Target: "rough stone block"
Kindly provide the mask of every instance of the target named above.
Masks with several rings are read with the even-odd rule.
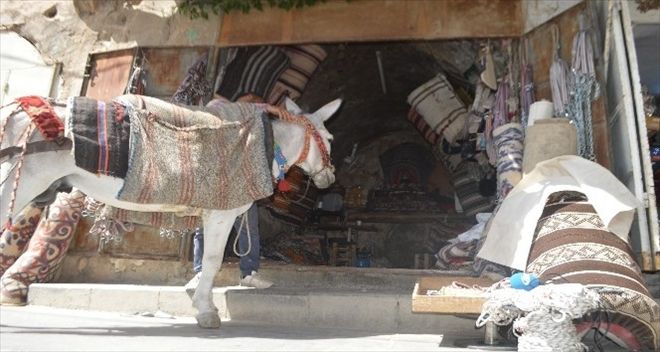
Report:
[[[226,295],[227,299],[227,310],[232,320],[238,320],[257,321],[268,324],[272,324],[298,326],[305,326],[308,321],[308,314],[309,298],[305,295],[299,295],[286,293],[282,293],[269,289],[271,292],[252,292],[256,290],[229,290]]]
[[[133,285],[92,285],[90,300],[89,309],[94,310],[121,312],[125,313],[152,312],[158,311],[158,287],[141,286]]]
[[[366,330],[380,332],[396,332],[397,324],[395,318],[397,314],[397,295],[391,294],[376,294],[368,292],[357,292],[355,293],[312,293],[309,297],[309,325],[316,327],[330,327],[347,329]]]
[[[33,284],[29,286],[27,303],[31,305],[47,306],[59,308],[72,309],[89,309],[91,290],[88,285],[64,284]]]

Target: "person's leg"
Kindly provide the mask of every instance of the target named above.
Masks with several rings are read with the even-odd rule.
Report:
[[[204,247],[203,230],[198,227],[195,231],[193,238],[193,269],[195,273],[201,272],[202,268],[202,259],[204,251]]]
[[[246,213],[248,218],[241,228],[242,217],[239,216],[234,225],[235,228],[239,237],[239,253],[245,253],[250,249],[249,253],[247,255],[240,257],[239,266],[241,273],[241,278],[250,275],[254,271],[258,271],[260,260],[260,242],[258,218],[258,209],[256,203],[250,207]],[[248,227],[249,231],[250,243],[248,241]]]
[[[204,252],[204,248],[203,229],[197,228],[194,233],[193,238],[193,271],[195,272],[195,276],[184,286],[186,292],[190,297],[192,299],[199,282],[200,277],[202,269],[202,260]]]
[[[240,284],[243,286],[254,287],[258,289],[263,289],[272,286],[272,282],[261,277],[257,272],[259,268],[260,258],[260,241],[258,221],[258,208],[254,203],[247,212],[248,219],[246,223],[238,234],[239,238],[239,251],[242,253],[248,252],[248,249],[250,249],[248,254],[240,258],[239,267],[241,274]],[[248,243],[247,228],[249,227],[250,248],[248,248]],[[237,230],[240,226],[240,221],[236,221],[234,225]]]

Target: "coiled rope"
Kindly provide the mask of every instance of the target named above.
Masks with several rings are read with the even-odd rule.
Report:
[[[488,300],[484,303],[481,314],[477,320],[476,326],[481,327],[489,321],[501,326],[513,324],[513,332],[518,338],[518,351],[535,351],[580,352],[586,350],[586,346],[581,343],[574,326],[572,320],[583,316],[587,313],[600,308],[600,298],[597,292],[583,285],[567,283],[569,284],[546,284],[529,291],[510,288],[502,288],[491,290],[488,296]]]

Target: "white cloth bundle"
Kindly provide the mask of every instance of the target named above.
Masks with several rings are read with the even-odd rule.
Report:
[[[463,137],[464,129],[468,113],[464,104],[455,94],[453,88],[443,74],[438,74],[437,76],[419,87],[409,94],[407,100],[410,105],[414,107],[432,129],[437,133],[443,136],[449,143],[453,143]]]

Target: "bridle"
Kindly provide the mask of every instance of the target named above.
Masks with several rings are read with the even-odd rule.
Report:
[[[276,116],[280,120],[302,126],[304,129],[304,143],[302,151],[296,162],[289,164],[284,158],[284,163],[278,162],[278,166],[280,169],[281,178],[287,172],[290,167],[295,166],[301,167],[301,164],[305,162],[309,155],[312,137],[320,151],[322,162],[322,167],[318,171],[307,174],[311,179],[327,169],[334,173],[335,170],[330,155],[322,138],[318,130],[310,120],[304,116],[300,115],[295,115],[282,108],[274,106],[267,105],[265,110],[269,113]],[[278,155],[277,147],[275,148],[276,160],[284,157]]]

